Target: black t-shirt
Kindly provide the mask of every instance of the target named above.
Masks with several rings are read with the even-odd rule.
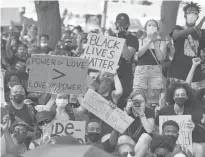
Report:
[[[205,141],[205,108],[201,106],[203,105],[199,104],[198,105],[194,111],[193,111],[191,115],[192,115],[192,119],[195,125],[195,128],[192,133],[193,142],[200,143],[204,143]]]
[[[138,61],[138,65],[157,65],[157,63],[155,59],[149,49],[147,50],[146,50],[145,54],[140,57],[139,57]],[[155,51],[153,48],[152,50],[153,52],[156,57],[155,53]]]
[[[174,105],[168,105],[170,106],[166,106],[160,110],[155,120],[155,123],[158,127],[159,125],[159,116],[167,116],[171,115],[169,116],[173,115],[177,115],[174,110]],[[191,115],[191,109],[185,107],[184,110],[183,115]]]
[[[126,134],[132,138],[135,142],[137,142],[140,136],[144,133],[146,133],[146,131],[143,127],[141,122],[140,117],[135,117],[132,113],[131,116],[134,120],[135,119],[134,121],[129,127],[126,131]],[[153,110],[149,109],[150,108],[145,108],[145,114],[147,119],[153,118],[153,120],[155,116]]]
[[[14,108],[13,105],[10,104],[8,110],[9,108],[9,113],[11,117],[12,115],[12,118],[15,118],[15,116],[19,118],[25,122],[32,127],[33,127],[35,122],[33,120],[29,112],[29,109],[27,105],[25,103],[23,107],[23,108],[19,110]]]
[[[181,37],[175,40],[174,39],[175,54],[168,72],[169,73],[169,77],[175,78],[183,80],[186,80],[188,74],[191,68],[192,64],[192,59],[196,57],[192,54],[188,53],[184,51],[184,45],[189,45],[188,42],[188,37],[184,37],[184,38]],[[202,70],[200,65],[196,67],[195,73],[193,78],[193,82],[198,82],[202,80],[203,80]],[[193,39],[198,40],[199,42],[198,54],[196,55],[199,55],[200,49],[204,47],[205,47],[205,45],[203,42],[203,41],[205,42],[205,36],[204,34],[202,38],[199,38],[196,32],[193,32],[191,35]],[[177,25],[177,26],[174,27],[173,32],[176,30],[183,30],[183,28],[182,27]],[[205,30],[201,30],[203,35]]]
[[[133,79],[132,76],[133,75],[132,70],[132,62],[129,62],[125,60],[125,59],[121,57],[119,61],[119,63],[118,74],[119,78],[123,78],[127,80],[131,80]],[[129,33],[126,37],[126,42],[128,47],[133,47],[136,51],[137,52],[139,48],[139,44],[138,39],[134,36],[130,34]]]

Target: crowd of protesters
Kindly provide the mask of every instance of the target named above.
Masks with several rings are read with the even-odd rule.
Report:
[[[38,29],[34,24],[26,28],[24,24],[19,38],[12,35],[13,22],[10,31],[8,38],[1,39],[1,70],[4,74],[4,94],[6,103],[1,105],[1,130],[2,134],[1,141],[1,157],[17,157],[28,151],[30,151],[41,145],[57,143],[59,136],[51,136],[54,120],[59,120],[86,121],[86,143],[100,148],[110,153],[114,156],[123,157],[175,157],[193,157],[205,157],[205,30],[201,28],[205,22],[205,15],[201,20],[197,22],[201,8],[198,4],[191,2],[184,7],[184,14],[185,22],[184,26],[175,26],[168,36],[164,37],[160,35],[160,28],[158,22],[153,19],[148,20],[143,29],[136,33],[128,33],[129,25],[129,16],[125,13],[121,13],[117,15],[115,23],[116,27],[116,33],[107,30],[104,35],[108,35],[126,39],[119,62],[119,67],[115,74],[88,69],[88,73],[96,84],[98,84],[98,88],[93,87],[94,90],[107,100],[112,102],[112,108],[118,107],[134,119],[134,121],[123,134],[122,134],[82,107],[80,100],[72,95],[59,93],[57,87],[52,87],[52,93],[29,92],[27,89],[30,65],[29,60],[32,54],[45,54],[78,57],[82,56],[86,43],[86,35],[79,25],[72,30],[67,27],[62,33],[62,37],[53,50],[48,46],[49,39],[53,37],[48,34],[38,34]],[[162,134],[159,134],[159,116],[163,115],[191,115],[192,119],[187,123],[187,127],[192,129],[192,152],[177,144],[180,126],[175,121],[169,120],[162,124]],[[45,110],[38,112],[35,108],[36,105],[45,105]],[[73,140],[73,144],[79,142]],[[95,30],[93,33],[100,33]]]

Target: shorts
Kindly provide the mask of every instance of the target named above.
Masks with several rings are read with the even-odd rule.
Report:
[[[163,75],[161,70],[159,66],[157,65],[144,65],[140,66],[137,66],[135,70],[134,77],[133,85],[133,89],[163,89],[164,81]]]

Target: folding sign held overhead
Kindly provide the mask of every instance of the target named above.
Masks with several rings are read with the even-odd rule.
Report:
[[[75,94],[81,94],[84,92],[87,78],[88,64],[88,60],[86,59],[79,58],[73,57],[61,56],[41,55],[37,54],[32,56],[30,60],[30,69],[28,85],[28,90],[34,92],[50,92],[52,87],[55,86],[59,88],[60,89],[60,93]]]

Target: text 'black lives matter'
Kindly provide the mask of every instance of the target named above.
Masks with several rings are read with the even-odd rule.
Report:
[[[60,74],[62,74],[56,77],[52,78],[53,80],[66,76],[65,74],[55,69],[52,70]]]

